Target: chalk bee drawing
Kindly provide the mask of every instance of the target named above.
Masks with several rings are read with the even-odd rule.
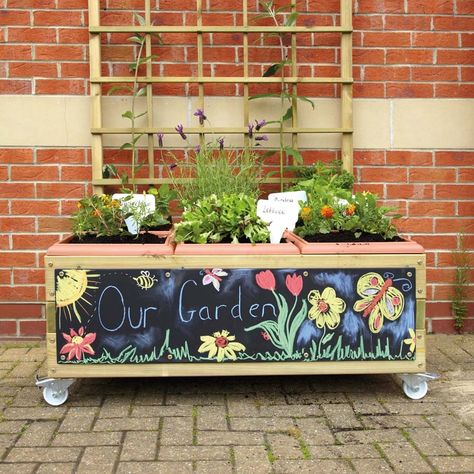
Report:
[[[156,279],[154,275],[152,276],[149,271],[141,271],[141,275],[140,276],[131,278],[136,282],[138,287],[145,290],[151,289],[158,280]]]

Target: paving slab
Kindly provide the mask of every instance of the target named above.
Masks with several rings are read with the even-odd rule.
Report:
[[[430,390],[422,401],[407,400],[401,389],[400,379],[392,374],[369,375],[268,377],[80,379],[71,387],[69,400],[61,407],[48,407],[35,385],[33,375],[37,372],[44,374],[45,343],[0,343],[0,473],[109,473],[236,474],[254,472],[258,474],[374,472],[474,472],[474,335],[451,336],[437,335],[427,337],[428,371],[439,371],[441,379],[429,383]]]

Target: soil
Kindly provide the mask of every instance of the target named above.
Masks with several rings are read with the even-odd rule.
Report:
[[[231,239],[230,238],[226,238],[219,242],[215,242],[215,243],[220,244],[227,244],[232,243]],[[239,243],[251,243],[249,239],[248,239],[243,238],[239,240]],[[286,243],[286,241],[285,239],[281,239],[280,243]],[[185,242],[188,243],[194,243],[192,242]],[[269,243],[268,241],[267,243]]]
[[[134,235],[124,236],[111,236],[109,237],[105,236],[97,237],[90,235],[84,236],[81,240],[74,236],[70,243],[77,244],[108,244],[112,243],[127,244],[163,244],[167,238],[157,236],[157,235],[145,232],[138,235],[138,237]]]
[[[308,242],[328,243],[341,242],[401,242],[405,240],[398,236],[391,239],[384,239],[381,235],[377,234],[363,233],[357,239],[353,232],[347,231],[341,231],[337,232],[332,232],[324,234],[317,234],[310,236],[305,236],[304,239]]]

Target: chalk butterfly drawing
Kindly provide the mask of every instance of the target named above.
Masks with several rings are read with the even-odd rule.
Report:
[[[203,269],[205,274],[202,281],[203,285],[207,285],[212,283],[212,284],[217,291],[220,291],[220,284],[222,280],[222,278],[220,278],[228,275],[228,273],[219,268],[215,268],[211,270],[207,269]]]
[[[137,277],[133,277],[132,279],[136,282],[138,287],[145,290],[151,289],[158,280],[157,280],[154,275],[152,276],[149,271],[141,271],[141,275]]]
[[[354,310],[359,312],[363,310],[363,317],[368,317],[369,330],[373,333],[378,333],[383,326],[384,318],[393,321],[400,317],[403,311],[404,305],[404,296],[397,288],[393,287],[393,281],[390,277],[385,280],[382,276],[374,272],[370,272],[360,277],[357,284],[357,292],[363,299],[356,301],[354,305]]]

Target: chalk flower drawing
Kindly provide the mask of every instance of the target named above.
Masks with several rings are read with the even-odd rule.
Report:
[[[410,338],[403,339],[405,344],[410,344],[409,351],[413,353],[415,349],[416,345],[416,335],[415,331],[412,328],[408,328],[409,334],[410,334]]]
[[[246,349],[244,345],[238,342],[235,342],[235,336],[229,334],[228,330],[222,330],[222,331],[213,333],[213,336],[206,335],[200,337],[202,343],[198,349],[198,353],[203,353],[208,352],[208,357],[213,358],[217,356],[217,361],[220,362],[227,358],[235,361],[237,357],[236,352],[241,351]]]
[[[303,279],[301,275],[296,275],[296,273],[292,274],[294,275],[288,275],[287,274],[285,282],[288,289],[296,298],[301,293],[303,286]]]
[[[82,358],[84,353],[95,355],[95,353],[91,345],[96,339],[96,333],[91,333],[85,334],[84,328],[80,327],[77,333],[72,327],[70,330],[70,334],[62,333],[63,337],[68,342],[60,349],[60,354],[68,354],[67,361],[69,361],[75,358],[79,361],[83,359]]]
[[[404,296],[398,289],[392,286],[393,282],[391,278],[384,279],[382,276],[374,272],[370,272],[360,277],[357,284],[357,292],[363,299],[356,301],[354,307],[354,311],[363,311],[363,317],[369,317],[369,328],[372,333],[378,333],[383,326],[384,318],[392,321],[397,319],[402,314],[404,306]]]
[[[256,277],[256,281],[259,287],[266,290],[274,291],[276,286],[276,283],[275,278],[273,274],[270,270],[265,270],[267,271],[262,271],[257,274]]]
[[[309,311],[308,315],[309,319],[314,320],[318,328],[324,328],[333,329],[337,328],[340,323],[341,315],[346,309],[346,303],[341,298],[337,297],[335,290],[330,287],[326,287],[321,294],[318,290],[311,290],[307,297],[309,302],[312,306]]]

